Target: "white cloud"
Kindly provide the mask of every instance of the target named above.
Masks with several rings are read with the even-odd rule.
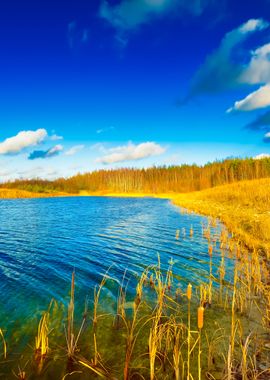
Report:
[[[233,107],[229,108],[226,112],[229,113],[233,111],[252,111],[252,110],[264,108],[270,106],[270,85],[266,85],[261,87],[257,90],[251,93],[243,99],[235,102]]]
[[[108,154],[98,159],[95,161],[104,164],[111,164],[120,162],[138,160],[152,156],[163,154],[166,149],[157,144],[153,142],[146,142],[137,145],[130,143],[126,145],[113,148],[109,149]]]
[[[63,146],[59,144],[49,149],[47,153],[47,156],[51,156],[55,155],[63,150]]]
[[[269,83],[270,81],[270,42],[258,48],[251,53],[252,57],[250,61],[239,78],[239,82],[244,83],[252,84],[256,84]]]
[[[268,26],[268,23],[261,19],[251,19],[249,20],[241,26],[240,25],[239,30],[242,34],[243,33],[251,32],[257,30],[261,30]]]
[[[266,153],[262,153],[260,154],[255,156],[254,159],[259,160],[259,159],[270,158],[270,154]]]
[[[17,154],[19,153],[26,148],[31,146],[35,146],[44,141],[47,136],[47,131],[44,129],[39,129],[35,131],[22,131],[20,132],[15,136],[8,138],[1,143],[0,144],[0,154],[4,155],[7,154]]]
[[[239,47],[252,33],[260,31],[269,27],[269,23],[261,19],[251,19],[243,24],[227,33],[223,38],[218,48],[206,58],[205,62],[199,69],[192,80],[190,92],[186,100],[196,95],[204,93],[213,93],[238,86],[242,83],[248,83],[244,76],[244,72],[247,72],[248,66],[243,68],[243,62],[238,62],[232,58]],[[258,50],[256,54],[258,55]]]
[[[268,133],[265,133],[263,140],[265,142],[269,143],[270,141],[270,132],[266,132]]]
[[[83,145],[77,145],[72,147],[64,153],[66,154],[64,155],[70,156],[75,155],[75,154],[83,149],[84,149],[85,146]]]
[[[50,136],[50,140],[55,141],[59,140],[63,140],[63,136],[60,136],[56,134],[52,134],[54,135]]]

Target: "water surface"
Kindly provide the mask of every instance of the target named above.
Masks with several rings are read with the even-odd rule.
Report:
[[[175,281],[183,285],[190,281],[194,283],[201,278],[207,277],[209,267],[208,242],[202,236],[202,224],[207,225],[207,218],[192,214],[181,214],[180,209],[172,205],[170,200],[146,198],[75,197],[63,198],[0,200],[0,258],[1,326],[5,325],[15,320],[34,315],[36,311],[45,309],[52,298],[67,302],[68,291],[72,270],[76,271],[76,297],[82,300],[88,295],[92,296],[94,288],[111,265],[110,274],[121,282],[124,271],[128,279],[133,274],[139,276],[147,266],[157,263],[157,254],[160,255],[162,266],[165,270],[172,258],[174,263]],[[218,253],[214,261],[217,269],[220,258]],[[194,236],[190,239],[189,232],[192,225]],[[219,233],[222,226],[218,225],[214,232]],[[177,229],[180,233],[179,241],[175,237]],[[112,291],[108,282],[107,293]]]

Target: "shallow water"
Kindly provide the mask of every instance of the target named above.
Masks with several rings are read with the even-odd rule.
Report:
[[[172,258],[174,262],[173,272],[176,277],[173,281],[181,283],[183,287],[188,282],[196,283],[200,279],[207,277],[209,268],[208,245],[207,240],[202,237],[202,225],[208,225],[208,219],[194,214],[180,213],[180,209],[172,205],[169,200],[146,198],[68,197],[64,198],[0,200],[0,259],[1,325],[8,329],[8,325],[33,315],[39,310],[45,310],[52,298],[66,302],[68,295],[72,270],[76,270],[76,299],[84,300],[86,296],[92,297],[94,286],[99,283],[107,269],[111,266],[110,275],[120,282],[126,270],[126,278],[139,276],[146,267],[157,263],[157,255],[159,253],[163,269],[166,270]],[[220,253],[213,255],[214,275],[220,262]],[[113,293],[112,285],[110,281],[106,285],[108,294]],[[222,226],[218,225],[211,231],[219,235]],[[190,239],[189,232],[192,225],[195,235]],[[179,241],[175,238],[177,229],[180,233]]]

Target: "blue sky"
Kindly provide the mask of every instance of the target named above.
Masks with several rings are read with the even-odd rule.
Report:
[[[232,156],[251,157],[270,153],[270,1],[189,0],[78,0],[65,3],[49,1],[11,1],[1,5],[0,39],[1,49],[0,72],[0,180],[37,177],[52,178],[103,168],[131,167],[147,167],[153,165],[192,163],[200,164]]]

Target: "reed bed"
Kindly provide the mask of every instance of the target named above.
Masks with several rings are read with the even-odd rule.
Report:
[[[168,264],[168,269],[163,272],[159,256],[156,265],[147,267],[137,280],[137,284],[124,272],[122,282],[118,283],[110,276],[110,268],[93,293],[93,303],[89,310],[76,292],[76,272],[71,273],[71,284],[69,300],[65,306],[53,301],[38,318],[29,322],[31,329],[22,331],[25,339],[25,331],[29,334],[26,346],[22,347],[19,341],[14,345],[12,335],[1,325],[0,334],[0,377],[7,380],[17,378],[21,380],[36,379],[102,379],[199,380],[207,379],[226,380],[265,380],[270,378],[270,314],[269,269],[257,249],[250,251],[236,239],[232,238],[225,230],[218,236],[212,233],[215,220],[210,220],[208,226],[202,226],[202,236],[208,243],[209,269],[208,280],[199,284],[194,282],[191,272],[188,284],[184,279],[180,284],[174,280],[173,261]],[[109,300],[105,290],[107,283],[115,283],[116,295]],[[176,232],[176,239],[186,238],[192,240],[195,232],[191,226],[192,234],[184,235],[183,231]],[[220,263],[218,268],[213,266],[213,258]],[[233,268],[226,268],[227,259],[232,263]],[[127,293],[128,287],[134,287],[133,293]],[[108,310],[108,303],[115,311]]]
[[[205,190],[181,194],[175,194],[170,197],[175,204],[205,215],[220,219],[228,228],[235,235],[252,250],[254,248],[264,253],[269,260],[270,256],[270,196],[269,192],[270,182],[270,178],[261,179],[237,182],[232,184],[220,186]]]
[[[35,198],[45,198],[49,197],[62,196],[66,195],[66,193],[56,192],[45,192],[47,191],[41,192],[35,192],[17,189],[12,189],[0,188],[0,199],[14,199]]]

